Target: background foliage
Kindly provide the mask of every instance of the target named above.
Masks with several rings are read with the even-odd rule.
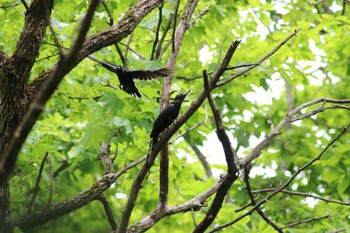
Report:
[[[241,37],[242,41],[229,66],[235,66],[257,62],[294,30],[301,27],[299,33],[268,60],[247,74],[214,91],[213,95],[222,115],[226,129],[232,140],[232,145],[239,157],[243,157],[270,132],[267,117],[276,125],[292,109],[308,101],[321,97],[340,99],[349,98],[350,82],[350,22],[348,1],[261,1],[254,0],[238,1],[202,0],[197,6],[193,19],[207,7],[209,11],[196,21],[185,35],[176,64],[172,87],[177,93],[192,89],[182,109],[188,108],[191,102],[203,89],[203,80],[193,78],[200,77],[203,69],[213,72],[219,66],[231,41]],[[90,187],[104,172],[98,156],[101,142],[110,141],[112,154],[116,156],[114,163],[115,171],[145,155],[149,146],[149,133],[159,109],[159,101],[162,79],[149,82],[135,81],[143,97],[139,99],[101,84],[119,85],[115,75],[89,59],[85,59],[66,76],[49,102],[22,149],[11,184],[11,210],[14,218],[19,218],[25,214],[32,195],[40,164],[47,151],[51,160],[52,171],[45,165],[39,192],[33,207],[33,212],[39,211],[48,206],[51,172],[54,176],[54,189],[51,204],[63,201]],[[338,230],[350,231],[349,201],[350,183],[350,159],[349,134],[345,134],[320,160],[299,175],[287,189],[291,191],[308,193],[331,200],[337,200],[344,204],[336,204],[300,195],[279,194],[263,206],[264,213],[281,226],[302,220],[331,214],[328,218],[287,229],[288,232],[334,232]],[[332,109],[290,125],[265,149],[253,166],[250,182],[253,190],[276,187],[284,183],[303,165],[319,154],[324,146],[328,144],[350,120],[349,109]],[[189,200],[210,187],[225,170],[224,156],[213,132],[215,128],[211,112],[206,110],[207,101],[180,130],[182,132],[204,121],[209,113],[209,118],[203,125],[174,141],[170,146],[170,168],[169,205],[176,205]],[[164,67],[170,52],[170,46],[158,60],[150,60],[159,14],[157,9],[150,13],[128,37],[118,44],[124,53],[128,50],[128,69],[147,69]],[[109,232],[110,228],[101,204],[96,201],[76,211],[36,228],[31,232]],[[62,46],[69,47],[79,27],[79,21],[86,12],[89,1],[56,0],[54,4],[51,21]],[[10,55],[13,51],[23,26],[25,9],[21,4],[4,9],[18,1],[5,1],[1,2],[0,17],[2,23],[0,48]],[[156,160],[141,190],[131,218],[131,225],[146,216],[157,206],[158,198],[159,160]],[[231,188],[226,200],[213,225],[224,224],[241,215],[236,210],[250,202],[243,180],[238,179]],[[113,211],[115,219],[119,219],[129,194],[131,184],[138,171],[136,166],[120,177],[116,183],[104,193]],[[191,232],[194,227],[194,220],[199,222],[205,215],[206,207],[199,211],[182,213],[163,219],[148,232]],[[59,60],[54,44],[52,35],[49,30],[31,73],[32,80]],[[256,212],[221,232],[271,232],[271,228]],[[95,15],[89,34],[108,28],[109,16],[101,4]],[[134,1],[106,1],[114,20],[120,19]],[[93,54],[97,58],[116,64],[122,64],[114,46],[109,46]],[[197,145],[209,161],[215,177],[208,177],[191,145]],[[166,0],[162,9],[163,17],[161,32],[174,12],[174,0]],[[221,79],[229,77],[241,69],[228,70]],[[187,1],[181,1],[179,8],[180,15]],[[268,193],[261,192],[258,198],[263,199]],[[165,41],[171,40],[171,33],[167,33]],[[62,171],[56,172],[63,164],[67,165]]]

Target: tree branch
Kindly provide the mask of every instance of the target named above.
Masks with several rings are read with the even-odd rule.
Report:
[[[331,99],[323,97],[308,102],[301,105],[289,112],[286,116],[275,128],[271,130],[270,134],[269,134],[246,156],[241,160],[239,168],[243,168],[244,167],[255,159],[259,157],[263,148],[271,142],[273,138],[280,134],[280,130],[287,124],[293,122],[291,121],[298,118],[292,118],[292,116],[301,111],[301,110],[313,105],[321,102],[324,103],[328,102],[329,103],[350,103],[350,99]],[[300,119],[304,119],[307,115],[303,114],[304,117],[300,117]]]
[[[217,88],[218,87],[225,85],[235,79],[241,76],[249,71],[254,68],[258,66],[263,62],[273,55],[288,41],[298,33],[301,29],[297,29],[292,33],[284,40],[270,52],[257,62],[255,63],[251,66],[235,74],[231,77],[228,79],[221,82],[217,84]]]
[[[49,99],[57,87],[60,82],[73,66],[72,64],[77,57],[91,23],[94,12],[100,0],[92,0],[86,15],[83,19],[80,32],[75,42],[70,50],[69,50],[67,55],[62,56],[56,68],[48,80],[42,88],[38,95],[36,100],[32,104],[28,113],[16,130],[10,142],[1,164],[0,169],[0,185],[5,181],[14,167],[20,150],[25,140],[32,128],[38,118],[43,110],[46,103]],[[17,48],[17,52],[19,51]]]
[[[315,217],[303,220],[300,220],[294,223],[289,224],[285,226],[281,227],[281,229],[284,229],[294,227],[298,225],[300,225],[306,223],[307,223],[319,220],[326,218],[327,218],[331,215],[329,214],[319,217]]]
[[[314,194],[301,192],[292,191],[284,189],[280,192],[290,195],[294,195],[299,196],[309,197],[326,202],[327,203],[339,204],[340,205],[350,206],[350,202],[344,202],[336,200],[332,200],[321,197]],[[255,194],[268,192],[272,192],[276,190],[276,188],[267,188],[265,189],[257,190],[253,190],[252,193]]]
[[[39,190],[39,186],[44,165],[48,155],[48,152],[46,152],[43,159],[42,160],[40,165],[38,174],[35,185],[32,198],[28,206],[27,212],[27,216],[31,211],[31,209],[36,198],[37,194]]]
[[[235,155],[230,142],[229,138],[224,129],[219,110],[213,98],[210,93],[211,89],[209,83],[207,72],[204,69],[203,73],[204,83],[204,87],[208,101],[211,107],[214,117],[217,131],[217,135],[222,144],[224,152],[226,158],[228,175],[226,176],[225,180],[218,190],[216,194],[212,204],[209,209],[204,219],[200,223],[194,230],[193,233],[200,233],[205,231],[211,224],[214,220],[221,208],[225,197],[229,189],[234,182],[238,177],[239,172],[234,162]]]
[[[315,162],[321,159],[322,155],[339,139],[342,135],[346,133],[346,132],[350,126],[350,123],[343,128],[343,129],[334,139],[329,142],[327,146],[320,152],[318,156],[317,156],[309,162],[304,165],[300,168],[289,178],[287,182],[282,185],[273,192],[266,197],[252,208],[244,214],[242,215],[230,222],[219,226],[216,226],[212,231],[211,229],[210,233],[218,231],[224,228],[232,225],[249,215],[262,205],[269,201],[274,196],[279,193],[291,183],[295,178],[298,174],[310,166]]]
[[[249,179],[249,169],[246,167],[244,170],[244,181],[246,184],[246,189],[247,193],[250,198],[252,205],[254,206],[257,204],[253,195],[250,184]],[[279,226],[275,223],[265,215],[265,214],[261,209],[260,207],[255,210],[258,212],[258,213],[263,219],[266,222],[274,228],[277,232],[282,233],[282,228],[278,227]]]
[[[104,195],[103,196],[102,194],[98,196],[97,199],[98,200],[101,202],[104,208],[107,218],[112,230],[114,231],[117,230],[117,223],[115,219],[111,208],[107,200]]]

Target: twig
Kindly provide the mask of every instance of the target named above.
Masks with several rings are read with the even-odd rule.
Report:
[[[309,197],[326,202],[327,203],[339,204],[340,205],[350,206],[350,202],[344,202],[336,200],[332,200],[321,197],[314,194],[307,193],[301,192],[292,191],[284,189],[280,192],[290,195],[294,195],[299,196]],[[253,194],[269,192],[272,192],[276,190],[276,188],[265,188],[267,189],[253,190],[252,192]]]
[[[108,79],[107,82],[108,83],[104,83],[101,81],[99,81],[100,84],[104,86],[113,88],[113,89],[117,90],[119,89],[115,86],[109,83]]]
[[[21,2],[27,11],[29,8],[26,2],[24,1],[26,0],[21,0]]]
[[[50,189],[48,201],[48,206],[52,205],[51,204],[54,191],[54,180],[52,170],[52,166],[51,157],[48,157],[49,172],[50,178]]]
[[[27,212],[27,216],[31,211],[32,207],[35,200],[38,192],[39,190],[39,186],[43,170],[45,162],[48,156],[48,151],[47,151],[44,156],[42,160],[40,165],[39,170],[36,181],[32,198],[28,206]]]
[[[57,56],[61,54],[60,52],[56,53],[55,53],[51,55],[41,58],[36,60],[35,63],[39,62],[43,60],[47,60],[53,57]]]
[[[304,114],[302,114],[298,116],[291,119],[290,122],[293,122],[304,119],[304,118],[308,118],[312,116],[317,114],[326,110],[333,109],[342,109],[349,110],[350,112],[350,106],[345,106],[336,104],[334,105],[325,107],[323,106],[320,107]]]
[[[109,22],[108,23],[110,27],[112,27],[114,23],[113,17],[111,12],[108,7],[108,6],[105,1],[106,0],[102,0],[102,4],[104,7],[107,13],[109,18]],[[127,67],[127,62],[117,42],[114,43],[114,44],[117,51],[122,62],[123,66],[123,67]]]
[[[108,21],[109,26],[113,26],[113,17],[111,12],[108,7],[108,5],[107,5],[105,0],[101,0],[101,2],[107,13],[108,14],[109,22]]]
[[[256,206],[256,202],[253,195],[250,184],[249,179],[249,169],[246,167],[245,166],[244,173],[244,181],[246,184],[246,189],[247,193],[250,198],[252,205]],[[282,228],[281,228],[269,218],[265,215],[265,214],[261,209],[259,206],[256,210],[258,213],[263,219],[266,222],[274,228],[277,232],[282,233],[283,233]]]
[[[8,8],[14,7],[22,4],[20,3],[14,3],[16,4],[11,4],[7,5],[3,4],[4,5],[0,6],[0,9],[2,9],[6,10]],[[26,10],[28,10],[28,6],[25,6]]]
[[[306,223],[307,223],[319,220],[326,218],[327,218],[331,215],[329,214],[323,216],[310,218],[308,219],[300,220],[294,223],[289,224],[282,227],[280,228],[283,229],[290,228],[292,227]]]
[[[117,223],[115,219],[111,208],[107,200],[103,194],[102,194],[97,197],[97,198],[102,204],[110,226],[113,231],[117,230]]]
[[[125,46],[126,48],[124,54],[124,58],[125,64],[122,65],[124,66],[122,67],[127,68],[127,62],[128,54],[131,42],[133,38],[134,34],[132,32],[131,34],[127,40],[126,46]]]
[[[176,0],[174,7],[175,11],[174,12],[174,21],[172,35],[172,51],[174,54],[175,50],[175,35],[177,23],[177,15],[180,2],[180,0]]]
[[[187,129],[182,133],[177,136],[177,137],[172,140],[169,141],[168,144],[172,144],[175,141],[181,137],[182,137],[188,133],[194,130],[203,125],[207,122],[208,118],[208,112],[207,107],[205,107],[206,113],[206,115],[204,121],[203,121],[199,123],[194,126]]]
[[[281,134],[280,131],[285,125],[290,123],[293,115],[308,107],[321,102],[324,103],[350,103],[350,99],[333,99],[322,97],[302,104],[288,113],[284,119],[259,143],[251,152],[240,161],[240,166],[238,166],[242,168],[244,167],[256,158],[260,156],[261,152],[265,146],[269,144],[277,135]]]
[[[194,19],[192,21],[189,25],[190,29],[201,17],[202,19],[203,15],[209,12],[209,6],[210,8],[209,4],[207,7],[206,5],[206,8],[200,12],[198,16]]]
[[[48,7],[47,4],[51,4],[51,1],[47,2],[46,0],[40,0],[42,5],[45,12],[45,18],[47,22],[47,24],[50,30],[54,40],[55,45],[59,52],[60,56],[64,55],[56,33],[51,23],[50,12],[52,7]],[[20,1],[24,2],[26,1],[22,0]]]
[[[249,71],[254,68],[258,66],[263,62],[276,53],[284,44],[298,33],[301,29],[300,28],[293,31],[295,32],[292,33],[284,40],[277,46],[271,51],[261,59],[253,65],[235,74],[231,77],[228,79],[221,82],[216,85],[218,87],[225,85],[235,79],[241,76]]]
[[[190,144],[191,147],[195,152],[198,158],[202,164],[206,173],[206,176],[209,178],[213,176],[210,166],[207,160],[206,161],[206,157],[203,154],[195,144]]]
[[[231,67],[227,67],[226,70],[232,70],[246,67],[250,67],[255,65],[257,65],[253,63],[251,64],[243,64]]]
[[[342,135],[346,133],[347,129],[350,127],[350,123],[343,128],[343,130],[331,141],[330,141],[328,145],[320,152],[318,156],[317,156],[309,162],[304,165],[300,168],[291,176],[287,182],[282,185],[273,192],[266,197],[252,208],[244,214],[233,220],[228,223],[218,226],[215,227],[210,233],[218,231],[224,228],[232,225],[249,215],[262,205],[269,201],[274,196],[279,193],[291,183],[295,178],[298,174],[310,166],[315,162],[319,160],[322,156]]]
[[[61,166],[54,172],[53,173],[53,178],[57,177],[60,173],[71,165],[72,164],[69,164],[67,160],[63,160],[62,162],[61,160]]]
[[[162,46],[164,42],[166,36],[168,32],[171,28],[171,24],[173,20],[174,14],[170,14],[169,19],[168,17],[167,23],[165,27],[164,31],[157,45],[156,51],[155,53],[155,57],[156,59],[160,59],[162,54],[163,54],[164,50],[162,51]],[[166,49],[169,45],[169,42],[167,47],[167,44],[165,47]]]
[[[121,42],[119,43],[124,46],[126,49],[127,50],[129,50],[137,56],[143,60],[146,60],[145,56],[144,56],[136,51],[136,50],[128,46],[130,45],[126,44],[125,44]],[[120,56],[122,57],[123,56],[124,58],[124,55]],[[123,65],[125,66],[124,62]],[[124,60],[126,60],[125,57]]]
[[[162,0],[161,3],[162,4],[158,7],[159,11],[159,17],[157,26],[155,34],[155,38],[153,44],[151,53],[151,57],[150,60],[154,60],[155,53],[156,49],[159,39],[159,33],[162,21],[162,11],[164,3],[164,0]]]

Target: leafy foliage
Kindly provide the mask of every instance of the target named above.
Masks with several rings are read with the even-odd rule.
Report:
[[[344,1],[332,0],[315,3],[300,1],[233,1],[205,0],[198,2],[192,21],[209,5],[209,11],[195,21],[186,33],[177,59],[172,87],[177,93],[191,89],[191,93],[182,107],[182,112],[189,108],[190,104],[203,90],[203,80],[194,78],[201,77],[203,69],[212,74],[221,63],[230,43],[239,37],[243,40],[231,60],[230,67],[254,63],[262,58],[295,29],[302,28],[298,34],[265,62],[248,73],[213,91],[213,95],[220,111],[226,131],[230,134],[233,148],[242,159],[272,130],[267,121],[269,117],[275,126],[283,119],[290,110],[306,102],[323,97],[338,99],[349,99],[350,81],[350,33],[349,3]],[[147,154],[149,147],[149,133],[158,110],[163,80],[136,81],[143,98],[137,99],[121,91],[116,76],[91,60],[85,59],[67,75],[49,102],[22,149],[11,183],[11,212],[16,220],[25,215],[32,196],[36,177],[43,157],[47,151],[52,162],[52,170],[45,164],[38,194],[34,203],[32,212],[43,210],[49,205],[61,202],[91,187],[104,173],[99,154],[101,142],[110,142],[112,158],[115,154],[114,167],[116,171]],[[313,165],[299,174],[287,190],[318,196],[328,200],[336,200],[343,204],[331,203],[302,195],[281,193],[262,206],[264,213],[279,226],[330,214],[328,218],[311,222],[292,228],[287,228],[287,232],[327,232],[339,230],[349,231],[350,158],[349,134],[345,134]],[[255,161],[250,176],[252,190],[276,188],[287,181],[300,167],[316,157],[350,120],[349,108],[327,110],[303,120],[288,124]],[[226,168],[224,157],[219,148],[212,146],[216,138],[211,136],[216,128],[208,103],[204,102],[203,106],[194,114],[178,132],[182,132],[201,123],[205,123],[176,140],[170,145],[169,186],[169,205],[174,206],[190,200],[211,187]],[[157,8],[145,18],[127,39],[118,44],[122,51],[127,56],[129,69],[150,69],[164,67],[171,51],[171,44],[159,59],[150,61],[159,16]],[[95,201],[80,209],[36,228],[31,232],[109,232],[108,222],[101,204]],[[62,47],[70,47],[76,35],[80,20],[86,12],[88,1],[80,2],[62,0],[56,1],[51,17],[52,25]],[[154,210],[158,205],[159,162],[158,158],[144,181],[129,223],[134,224]],[[25,9],[22,5],[0,9],[0,19],[4,22],[0,31],[0,49],[9,54],[13,52],[23,26]],[[239,179],[234,184],[227,195],[226,201],[210,229],[231,221],[243,213],[234,211],[252,201],[247,194],[243,180]],[[173,215],[165,218],[151,228],[148,232],[191,232],[194,228],[194,221],[199,223],[213,200],[209,199],[202,210]],[[120,219],[133,181],[142,165],[138,165],[121,176],[104,194],[110,204],[116,220]],[[59,59],[52,34],[49,30],[31,73],[31,81],[36,79],[40,73],[51,67]],[[226,228],[221,232],[271,232],[272,227],[255,213]],[[107,29],[109,18],[105,9],[100,5],[95,15],[89,34]],[[116,24],[134,1],[106,1]],[[114,46],[109,46],[93,54],[97,58],[117,64],[123,63]],[[166,0],[162,8],[161,36],[174,14],[174,1]],[[204,169],[191,145],[197,145],[210,162],[215,177],[206,177]],[[227,70],[220,80],[225,80],[245,68]],[[180,1],[178,21],[187,1]],[[52,172],[54,177],[54,193],[49,192]],[[261,192],[258,197],[260,201],[271,192]],[[171,41],[170,31],[165,37],[165,44]],[[3,1],[2,6],[9,5],[14,1]],[[51,194],[52,202],[47,204]],[[113,89],[107,83],[118,88]],[[61,170],[63,164],[68,164]]]

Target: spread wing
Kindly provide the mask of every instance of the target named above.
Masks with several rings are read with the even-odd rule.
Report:
[[[174,108],[174,104],[172,103],[171,103],[166,106],[166,107],[162,109],[155,121],[153,127],[152,132],[151,130],[150,137],[152,138],[156,137],[172,123],[172,120],[168,118],[171,114]]]
[[[160,68],[162,69],[144,70],[130,70],[124,71],[124,73],[128,79],[129,78],[143,80],[149,80],[160,77],[164,77],[169,75],[173,72],[170,69],[166,68]]]

